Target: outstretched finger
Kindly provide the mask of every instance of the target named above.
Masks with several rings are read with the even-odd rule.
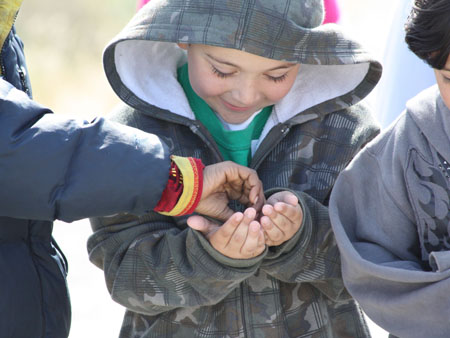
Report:
[[[287,219],[292,223],[297,223],[301,221],[303,215],[302,210],[299,204],[298,203],[293,205],[281,202],[279,202],[274,205],[274,210],[279,214],[283,216]]]
[[[242,221],[244,217],[243,213],[239,212],[237,212],[231,216],[228,221],[225,222],[217,231],[215,235],[216,236],[216,240],[222,243],[222,248],[226,247],[229,243],[239,225]]]
[[[261,252],[260,242],[261,232],[261,228],[260,224],[256,221],[252,221],[248,227],[248,231],[246,239],[241,248],[241,252],[243,256],[249,258],[253,257],[257,255]]]
[[[279,243],[285,236],[284,230],[275,223],[279,220],[279,216],[271,205],[265,205],[262,210],[263,214],[260,221],[265,233],[267,245],[272,245],[275,243]]]
[[[249,194],[249,199],[250,203],[252,203],[254,208],[259,212],[262,208],[265,203],[266,203],[262,182],[258,180],[259,183],[257,183],[251,187]]]
[[[242,220],[232,236],[228,244],[228,248],[231,250],[235,250],[236,252],[240,252],[242,247],[246,240],[248,235],[248,229],[249,225],[254,219],[256,215],[256,211],[252,208],[249,208],[244,211]]]

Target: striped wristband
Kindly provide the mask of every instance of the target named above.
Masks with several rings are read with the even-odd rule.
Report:
[[[187,215],[193,213],[199,202],[202,194],[203,184],[203,170],[204,166],[200,159],[196,159],[191,157],[182,157],[173,155],[171,156],[172,164],[168,183],[157,206],[155,207],[154,211],[164,215],[175,216]]]

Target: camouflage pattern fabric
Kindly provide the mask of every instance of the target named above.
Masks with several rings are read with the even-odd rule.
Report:
[[[106,48],[104,56],[105,71],[114,90],[126,104],[113,115],[113,120],[156,134],[165,140],[174,155],[200,157],[205,165],[221,161],[222,157],[212,136],[201,123],[149,102],[136,94],[134,84],[124,84],[123,64],[116,66],[125,51],[115,47],[123,45],[132,48],[134,43],[141,45],[156,41],[169,42],[198,43],[238,49],[265,57],[327,67],[367,64],[367,72],[354,87],[336,97],[324,100],[301,110],[295,101],[290,118],[275,124],[264,137],[254,155],[250,166],[256,169],[268,193],[289,189],[297,195],[304,211],[304,222],[299,232],[288,241],[252,259],[240,260],[231,259],[218,253],[201,234],[187,227],[186,217],[172,218],[152,212],[144,216],[120,215],[90,220],[94,233],[88,241],[90,260],[104,271],[107,287],[113,299],[127,309],[120,337],[160,337],[371,337],[358,307],[348,294],[342,282],[340,259],[328,217],[328,198],[337,176],[361,148],[379,132],[366,106],[359,102],[374,88],[381,75],[381,66],[370,57],[361,45],[345,36],[336,25],[320,25],[323,18],[323,6],[320,0],[151,0]],[[145,75],[144,68],[133,58],[128,61]],[[155,84],[160,86],[169,80],[171,70]],[[153,59],[150,46],[142,60]],[[175,100],[173,92],[166,92],[166,100]],[[242,210],[242,206],[235,204],[234,210]],[[152,79],[142,78],[145,84]],[[156,67],[167,67],[167,62]]]
[[[276,145],[256,169],[266,188],[285,187],[297,192],[305,211],[305,220],[300,232],[292,239],[275,250],[250,260],[232,260],[217,253],[203,237],[186,226],[185,218],[171,218],[153,213],[140,217],[125,215],[91,220],[95,234],[89,239],[90,260],[105,271],[108,289],[113,298],[128,309],[120,337],[365,337],[370,336],[359,309],[349,297],[341,280],[339,253],[328,221],[327,197],[338,174],[361,146],[376,134],[376,128],[369,123],[362,129],[362,120],[370,118],[362,107],[355,107],[352,111],[330,114],[321,123],[315,120],[305,124],[291,126],[286,136],[272,134],[270,142]],[[115,117],[118,121],[158,134],[172,141],[173,153],[183,156],[201,157],[205,164],[215,162],[214,150],[206,149],[200,138],[192,134],[188,127],[167,128],[166,123],[135,111],[125,110],[126,114]],[[304,156],[304,150],[312,147],[317,150],[312,157]],[[210,138],[201,128],[198,135]],[[285,154],[289,154],[290,160],[285,160]]]

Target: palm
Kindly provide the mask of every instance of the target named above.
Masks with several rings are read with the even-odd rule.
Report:
[[[248,168],[240,166],[232,162],[228,161],[205,167],[204,172],[204,176],[202,197],[195,211],[201,214],[207,215],[222,220],[227,220],[234,213],[228,206],[229,200],[237,200],[242,204],[247,206],[253,202],[257,210],[261,207],[264,201],[264,197],[262,189],[262,184],[257,177],[256,172]]]

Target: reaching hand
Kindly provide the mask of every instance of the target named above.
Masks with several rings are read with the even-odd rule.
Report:
[[[195,211],[198,213],[225,221],[233,215],[234,211],[229,208],[228,204],[230,200],[237,200],[242,204],[248,207],[252,206],[259,212],[265,201],[262,184],[255,170],[242,166],[230,161],[223,162],[211,165],[205,167],[203,173],[203,189],[201,199]]]
[[[276,246],[281,244],[293,237],[300,227],[303,219],[303,213],[296,196],[290,192],[284,191],[273,195],[267,200],[267,204],[263,206],[262,211],[263,215],[260,220],[261,225],[265,233],[265,243],[269,246]]]
[[[255,220],[256,214],[256,210],[252,208],[247,208],[244,213],[238,212],[234,214],[221,226],[214,223],[201,216],[191,216],[187,221],[188,225],[192,228],[201,232],[209,241],[214,248],[225,256],[235,259],[248,259],[257,256],[265,250],[264,235],[260,224]]]

